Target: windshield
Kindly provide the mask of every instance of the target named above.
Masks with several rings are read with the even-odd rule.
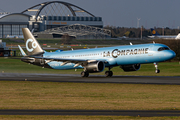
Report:
[[[169,50],[171,50],[167,47],[160,47],[158,50],[158,51]]]

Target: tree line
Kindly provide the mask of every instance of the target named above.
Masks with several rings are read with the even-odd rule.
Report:
[[[124,36],[131,38],[140,38],[141,36],[141,28],[132,28],[120,27],[110,26],[106,26],[103,28],[111,30],[112,38],[116,38]],[[157,27],[153,28],[154,29],[161,35],[178,35],[176,34],[180,33],[180,29],[171,29],[167,27],[163,29],[164,28],[155,28]],[[146,29],[142,27],[142,35],[143,37],[147,37],[152,35],[151,30],[152,29]]]

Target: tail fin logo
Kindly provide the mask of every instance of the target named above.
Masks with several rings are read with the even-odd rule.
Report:
[[[28,39],[26,42],[26,48],[28,52],[32,52],[37,46],[37,44],[34,40],[34,43],[32,39]],[[33,43],[32,44],[32,46],[31,44],[32,48],[29,48],[28,44],[29,46],[29,42]]]
[[[154,30],[153,29],[152,34],[156,34],[156,31]]]

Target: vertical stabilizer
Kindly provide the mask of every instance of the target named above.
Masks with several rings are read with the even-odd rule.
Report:
[[[180,39],[180,32],[176,37],[175,39]]]
[[[160,34],[152,28],[151,27],[151,32],[153,36],[159,36]]]
[[[28,28],[22,28],[23,36],[24,36],[24,40],[28,55],[35,55],[44,53],[43,49],[41,47],[37,41],[29,30]]]

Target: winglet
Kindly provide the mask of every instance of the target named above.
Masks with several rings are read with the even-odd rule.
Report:
[[[22,49],[20,45],[18,45],[19,48],[21,53],[23,56],[27,56],[23,49]]]

